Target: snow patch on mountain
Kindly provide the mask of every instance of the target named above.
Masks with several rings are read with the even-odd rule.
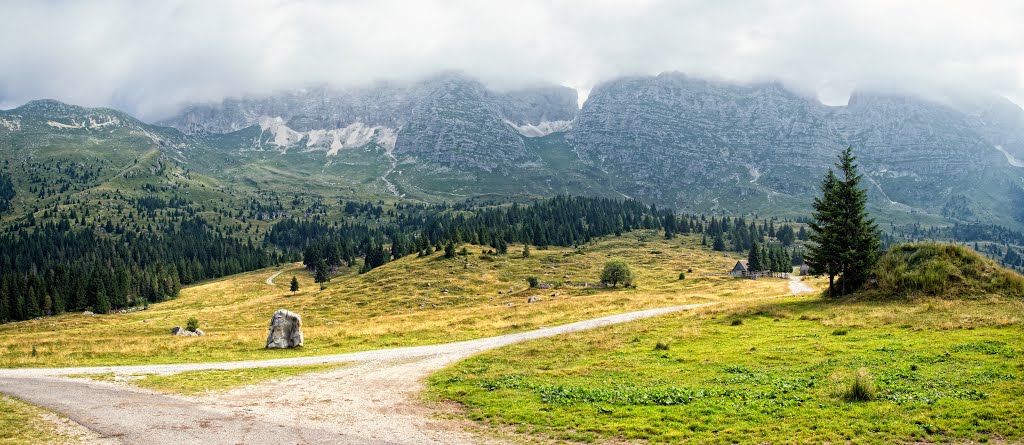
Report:
[[[323,145],[320,139],[327,139],[323,136],[329,137],[330,143],[327,155],[336,155],[341,149],[356,148],[375,142],[389,152],[393,150],[396,138],[395,130],[384,126],[368,126],[359,121],[342,128],[330,130],[314,130],[323,132],[323,135],[318,137],[319,145]],[[311,138],[306,147],[313,148],[319,146]]]
[[[285,148],[294,146],[303,138],[303,134],[289,128],[281,117],[270,117],[264,116],[259,119],[259,124],[261,131],[265,133],[269,131],[273,136],[271,143],[279,147]]]
[[[1001,152],[1005,156],[1007,161],[1011,166],[1020,167],[1024,167],[1024,161],[1018,159],[1007,151],[1000,145],[995,145],[994,147]]]
[[[568,131],[572,126],[572,121],[566,120],[560,120],[558,121],[543,121],[535,125],[528,123],[520,125],[510,121],[506,121],[506,123],[516,129],[521,135],[527,137],[542,137],[554,133]]]
[[[70,129],[77,129],[84,128],[85,124],[77,122],[73,119],[71,124],[65,124],[60,122],[54,121],[47,121],[47,125],[55,128]]]
[[[11,119],[9,120],[5,118],[0,118],[0,126],[4,127],[9,131],[19,131],[21,128],[21,124],[20,120],[16,119]]]
[[[389,152],[394,149],[397,136],[397,129],[381,126],[369,126],[361,122],[355,122],[343,128],[331,129],[316,129],[305,132],[297,131],[287,126],[283,118],[263,116],[258,120],[262,132],[271,134],[270,144],[285,149],[297,146],[304,141],[303,148],[309,151],[326,151],[328,155],[336,155],[341,149],[356,148],[375,142]]]
[[[47,125],[54,128],[71,129],[97,129],[112,125],[117,125],[121,123],[120,119],[114,116],[101,116],[97,117],[89,117],[87,121],[79,121],[72,119],[70,124],[66,124],[58,121],[47,121]]]

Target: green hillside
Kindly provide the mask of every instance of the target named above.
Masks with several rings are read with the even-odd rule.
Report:
[[[493,431],[513,431],[525,441],[698,443],[1015,443],[1023,439],[1020,398],[1024,391],[1023,341],[1024,303],[1020,276],[960,247],[920,244],[897,247],[881,261],[878,287],[837,303],[815,295],[716,307],[566,336],[518,344],[468,359],[430,378],[433,397],[453,401],[461,408],[454,414],[478,421]]]

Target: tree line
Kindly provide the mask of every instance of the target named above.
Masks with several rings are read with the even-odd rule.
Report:
[[[281,249],[303,249],[303,263],[311,270],[355,265],[358,258],[364,259],[360,272],[366,272],[393,260],[412,254],[424,255],[444,249],[454,251],[454,246],[466,243],[488,246],[497,254],[504,254],[511,242],[539,247],[581,245],[597,237],[622,233],[637,229],[661,229],[669,240],[679,234],[702,233],[720,239],[740,239],[736,243],[747,248],[767,237],[776,237],[779,241],[775,252],[797,239],[797,232],[788,224],[776,228],[774,222],[749,223],[743,218],[720,218],[677,214],[670,210],[632,200],[571,196],[557,196],[529,204],[490,202],[453,205],[400,205],[387,212],[388,222],[372,226],[362,223],[327,223],[319,219],[307,220],[289,219],[280,221],[269,230],[266,240]],[[377,211],[376,207],[366,204],[351,209]]]
[[[0,236],[0,245],[4,246],[0,256],[0,322],[22,320],[69,311],[89,310],[100,313],[162,301],[176,296],[182,285],[205,279],[229,275],[269,266],[280,260],[277,254],[253,242],[225,236],[216,232],[214,227],[200,217],[193,217],[154,233],[130,231],[121,236],[111,236],[88,229],[66,230],[53,223],[40,224],[31,230],[24,229]]]

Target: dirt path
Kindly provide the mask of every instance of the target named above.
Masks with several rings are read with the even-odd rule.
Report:
[[[716,304],[704,303],[632,312],[515,334],[439,345],[390,349],[326,356],[238,362],[109,367],[29,369],[0,369],[0,391],[62,414],[100,434],[132,444],[194,443],[215,444],[258,443],[426,444],[470,444],[491,442],[464,432],[460,421],[433,419],[431,409],[422,405],[416,396],[423,388],[423,378],[445,366],[474,354],[523,341],[590,329]],[[116,383],[67,379],[61,375],[112,372],[119,374],[154,373],[168,374],[190,370],[228,369],[314,364],[347,362],[353,365],[329,372],[304,375],[282,381],[241,388],[227,393],[196,398],[161,394]]]
[[[816,290],[810,286],[802,282],[801,276],[791,276],[789,283],[790,295],[799,295],[803,294],[816,292]]]
[[[274,285],[273,279],[274,280],[275,279],[284,272],[287,270],[283,269],[273,274],[269,277],[267,279],[265,282],[269,285]]]

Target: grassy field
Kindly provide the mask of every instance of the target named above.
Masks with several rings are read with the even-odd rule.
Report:
[[[116,315],[69,314],[36,320],[0,325],[0,367],[80,366],[258,359],[323,354],[454,341],[515,332],[633,310],[707,301],[730,301],[786,295],[788,282],[779,279],[754,281],[715,277],[698,277],[703,272],[726,272],[735,260],[700,247],[699,240],[688,236],[665,241],[659,233],[640,231],[596,241],[578,250],[569,248],[534,249],[527,259],[518,254],[523,246],[510,246],[509,255],[496,257],[482,256],[480,247],[468,247],[472,255],[445,260],[440,252],[424,258],[408,257],[361,275],[345,269],[321,292],[308,273],[296,265],[287,266],[272,286],[264,281],[278,269],[266,269],[187,287],[176,300],[150,306],[148,310]],[[595,282],[606,259],[624,258],[637,273],[636,289],[586,289],[567,286],[546,290],[529,288],[525,278],[536,275],[544,284]],[[282,307],[303,315],[306,343],[304,349],[264,350],[269,316]],[[191,317],[199,318],[205,337],[174,337],[169,334],[170,327],[181,326]],[[302,290],[292,297],[287,285],[293,275],[298,277]],[[530,296],[540,297],[541,302],[526,304]],[[679,272],[688,272],[686,280],[678,280]]]
[[[895,303],[863,302],[831,303],[812,295],[758,303],[732,304],[507,347],[466,360],[430,378],[430,396],[457,401],[465,409],[458,413],[505,431],[554,440],[673,443],[779,443],[1018,442],[1024,434],[1024,328],[1024,302],[991,298],[962,301],[930,299]],[[866,373],[868,401],[849,400],[855,374]]]
[[[61,428],[56,424],[61,420],[56,415],[38,407],[4,395],[0,395],[0,445],[67,445],[81,443],[80,439]]]

